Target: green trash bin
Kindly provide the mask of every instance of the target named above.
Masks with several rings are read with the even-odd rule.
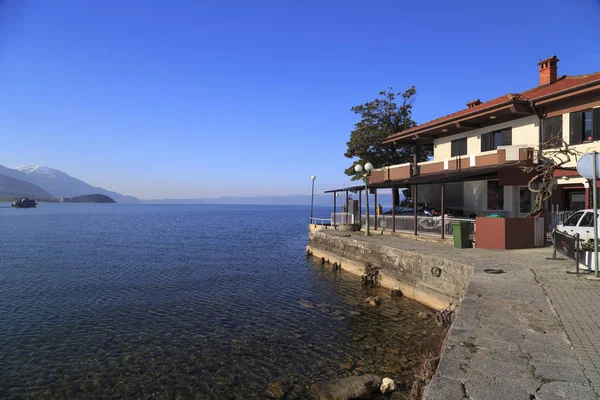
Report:
[[[454,245],[455,248],[468,248],[470,240],[470,222],[466,221],[453,221],[452,224],[453,229]]]

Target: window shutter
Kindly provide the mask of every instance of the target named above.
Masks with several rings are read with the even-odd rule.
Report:
[[[570,113],[570,144],[575,144],[582,143],[583,127],[583,121],[582,112]]]
[[[593,111],[593,134],[594,140],[600,140],[600,108],[594,108]]]
[[[512,128],[502,131],[502,145],[512,145]]]

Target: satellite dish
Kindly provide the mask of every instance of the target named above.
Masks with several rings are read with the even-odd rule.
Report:
[[[578,160],[577,165],[577,170],[580,175],[585,178],[589,179],[593,179],[594,177],[593,169],[594,165],[594,159],[596,164],[596,178],[600,178],[600,153],[587,153]]]

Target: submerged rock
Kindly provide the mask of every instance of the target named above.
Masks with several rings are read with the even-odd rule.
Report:
[[[380,390],[382,393],[386,393],[394,391],[396,389],[396,385],[394,381],[392,379],[385,377],[387,378],[383,378],[382,383],[380,387]]]
[[[266,391],[266,395],[271,398],[277,399],[281,399],[285,396],[286,392],[286,388],[284,384],[280,381],[277,381],[271,385]]]
[[[392,289],[390,292],[390,296],[393,297],[402,297],[403,295],[400,289]]]
[[[419,312],[417,315],[417,317],[420,319],[424,319],[422,320],[427,319],[431,317],[427,314],[428,313],[423,312]]]
[[[362,399],[369,399],[374,392],[378,392],[382,382],[381,378],[377,376],[368,374],[357,376],[352,376],[344,378],[317,382],[311,386],[311,393],[316,400],[339,400]]]
[[[381,304],[381,300],[380,297],[376,296],[370,296],[364,300],[364,302],[371,306],[378,306]]]

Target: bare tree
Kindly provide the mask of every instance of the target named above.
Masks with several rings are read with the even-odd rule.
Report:
[[[538,215],[544,208],[545,201],[551,197],[554,174],[556,170],[563,168],[573,160],[577,161],[577,159],[583,154],[570,146],[567,142],[562,139],[562,134],[560,131],[558,136],[543,143],[538,155],[538,164],[531,166],[525,166],[520,168],[528,174],[533,173],[533,177],[528,182],[528,189],[536,194],[531,212],[527,215],[529,217]]]

